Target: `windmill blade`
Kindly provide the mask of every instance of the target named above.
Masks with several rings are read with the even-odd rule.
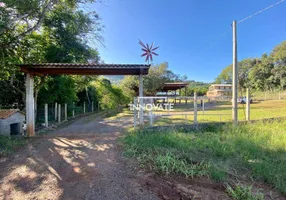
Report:
[[[148,53],[144,53],[140,56],[143,57],[147,55],[148,55]]]
[[[150,49],[148,43],[146,43],[148,51]]]
[[[150,56],[150,60],[153,61],[153,58],[151,53]]]
[[[149,53],[146,57],[145,61],[146,63],[149,59]]]
[[[138,43],[145,48],[147,48],[139,38],[138,40],[140,41]]]
[[[152,54],[157,56],[160,55],[154,52],[152,52]]]
[[[154,43],[153,41],[150,47],[150,50],[152,50]]]
[[[148,51],[147,49],[142,49],[144,48],[140,49],[145,52],[149,52]]]
[[[158,46],[152,49],[152,51],[154,51],[158,49],[160,47]]]

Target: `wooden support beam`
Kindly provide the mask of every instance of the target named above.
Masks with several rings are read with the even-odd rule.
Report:
[[[26,78],[26,120],[27,128],[26,130],[29,137],[35,136],[35,123],[34,100],[34,77],[29,73],[27,73]]]

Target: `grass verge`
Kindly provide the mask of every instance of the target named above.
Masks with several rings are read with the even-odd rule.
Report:
[[[189,177],[206,175],[218,182],[226,182],[231,178],[246,180],[254,180],[263,181],[273,186],[279,191],[286,194],[286,161],[285,157],[286,149],[286,120],[268,122],[259,122],[251,124],[240,125],[236,127],[230,124],[214,126],[208,128],[201,131],[188,131],[180,130],[156,131],[145,129],[132,131],[122,140],[125,147],[125,154],[136,158],[142,164],[159,173],[170,174],[181,174]]]
[[[16,137],[4,136],[0,136],[0,157],[5,156],[11,153],[18,148],[24,145],[28,142],[28,139],[24,137]]]

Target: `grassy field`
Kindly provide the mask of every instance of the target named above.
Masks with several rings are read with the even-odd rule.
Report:
[[[251,120],[256,120],[269,118],[286,117],[286,100],[268,100],[266,101],[262,101],[254,102],[251,106]],[[231,106],[231,102],[218,102],[206,106],[204,113],[199,105],[198,110],[198,122],[227,122],[232,120],[231,113],[232,113]],[[163,125],[178,124],[193,123],[193,104],[183,105],[176,105],[172,113],[177,115],[172,116],[167,116],[159,117],[155,118],[155,125]],[[246,104],[239,104],[238,117],[239,121],[244,121],[246,118]]]
[[[202,131],[188,131],[167,129],[167,131],[152,131],[145,129],[131,132],[122,140],[125,147],[125,154],[134,157],[143,165],[159,173],[168,174],[180,174],[187,177],[200,176],[207,176],[216,181],[227,184],[232,180],[240,180],[252,182],[256,181],[268,183],[274,187],[279,191],[286,194],[286,161],[285,157],[286,149],[286,120],[266,122],[259,122],[235,127],[231,124],[223,125],[211,125]]]

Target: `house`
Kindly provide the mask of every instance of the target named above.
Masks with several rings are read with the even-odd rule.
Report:
[[[0,110],[0,135],[18,135],[22,134],[23,130],[22,127],[25,120],[25,116],[24,113],[23,113],[18,110]]]
[[[232,85],[230,84],[212,84],[209,88],[208,92],[207,93],[207,97],[211,98],[212,97],[230,96],[232,95]]]

